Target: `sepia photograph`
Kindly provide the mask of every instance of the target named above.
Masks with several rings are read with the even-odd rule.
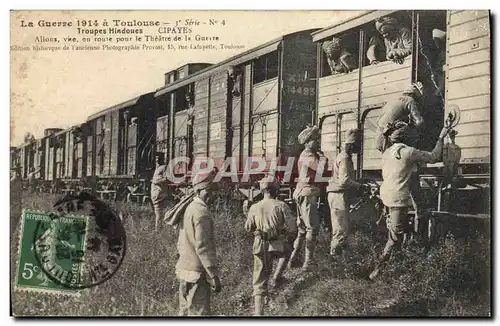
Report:
[[[368,10],[10,10],[10,149],[10,313],[12,317],[368,317],[492,317],[492,210],[491,185],[492,39],[490,10]]]

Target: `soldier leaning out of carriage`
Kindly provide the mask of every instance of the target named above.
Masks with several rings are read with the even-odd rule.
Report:
[[[443,148],[443,142],[449,130],[449,127],[443,127],[436,144],[432,152],[422,151],[412,146],[412,138],[409,139],[411,127],[405,122],[399,121],[395,123],[389,123],[385,132],[387,147],[382,156],[382,173],[383,181],[380,190],[380,196],[385,206],[389,208],[388,235],[388,240],[381,256],[379,262],[374,270],[370,275],[370,279],[376,278],[385,262],[389,259],[393,251],[401,249],[405,235],[409,233],[409,226],[408,207],[412,206],[412,199],[411,190],[414,171],[418,164],[435,163],[439,161],[441,157]]]
[[[268,283],[270,282],[272,287],[279,287],[284,281],[282,275],[286,268],[289,257],[297,231],[297,226],[296,219],[290,208],[285,202],[281,201],[276,198],[280,187],[278,180],[273,176],[266,176],[260,182],[260,188],[263,193],[264,198],[250,207],[245,225],[246,232],[253,232],[255,236],[253,247],[254,263],[253,274],[253,290],[255,309],[255,315],[262,315],[264,302],[264,298],[268,293]],[[278,260],[276,270],[273,276],[271,276],[273,264],[274,260]]]
[[[333,37],[331,41],[326,41],[322,44],[322,48],[326,55],[327,60],[332,74],[337,74],[348,73],[357,68],[357,58],[348,51],[344,47],[340,38]]]
[[[376,64],[381,61],[382,61],[381,54],[385,52],[385,56],[387,60],[391,60],[396,63],[402,64],[407,56],[411,55],[412,51],[412,35],[411,30],[401,24],[397,19],[390,17],[383,17],[376,20],[375,25],[376,29],[382,36],[383,40],[381,40],[379,36],[375,36],[370,39],[367,54],[370,64]]]

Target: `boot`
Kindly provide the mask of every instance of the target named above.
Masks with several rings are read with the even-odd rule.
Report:
[[[309,271],[313,270],[316,266],[315,257],[314,259],[315,240],[311,239],[306,239],[305,262],[304,260],[303,268],[302,266],[303,271]]]
[[[298,255],[298,253],[302,246],[305,238],[299,235],[296,239],[294,243],[294,248],[290,256],[287,267],[289,269],[293,268]]]
[[[255,295],[254,298],[254,316],[261,316],[263,315],[264,297],[261,295]]]

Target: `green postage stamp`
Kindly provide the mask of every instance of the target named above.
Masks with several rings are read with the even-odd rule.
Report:
[[[60,294],[77,295],[82,288],[82,277],[83,273],[88,219],[82,216],[65,215],[61,216],[45,212],[24,210],[22,214],[22,218],[20,234],[18,262],[15,285],[15,289]]]

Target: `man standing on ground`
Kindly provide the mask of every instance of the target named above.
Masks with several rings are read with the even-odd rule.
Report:
[[[295,217],[286,203],[276,198],[279,190],[279,183],[274,176],[270,175],[260,181],[260,188],[263,194],[264,198],[250,207],[245,225],[246,232],[253,232],[255,236],[253,247],[254,262],[253,277],[253,291],[255,307],[255,315],[263,315],[264,298],[268,293],[268,282],[271,275],[274,260],[278,259],[276,270],[271,280],[271,286],[278,287],[283,283],[283,279],[282,275],[286,267],[291,250],[292,244],[297,232],[297,226]]]
[[[151,183],[151,198],[155,214],[155,231],[157,231],[160,218],[164,218],[163,217],[166,211],[167,203],[167,189],[166,185],[167,179],[167,172],[163,153],[156,153],[156,167]]]
[[[359,153],[360,147],[360,131],[357,129],[352,129],[347,131],[344,148],[336,157],[332,177],[327,188],[328,196],[328,200],[330,208],[332,231],[332,236],[330,250],[330,255],[334,256],[339,254],[345,245],[348,232],[349,222],[348,214],[349,210],[348,197],[354,192],[367,191],[368,187],[355,181],[354,167],[352,158],[352,154]]]
[[[214,229],[212,216],[208,206],[212,203],[215,197],[216,188],[213,183],[214,173],[200,172],[194,176],[192,182],[195,195],[194,199],[186,208],[183,219],[179,226],[179,236],[177,246],[179,253],[179,257],[176,267],[176,275],[180,282],[179,293],[179,315],[211,315],[210,301],[211,297],[211,291],[220,292],[222,287],[219,279],[214,236]]]
[[[294,248],[289,261],[289,267],[292,267],[297,255],[305,240],[306,249],[305,250],[305,260],[302,267],[304,271],[310,271],[316,264],[314,254],[319,228],[319,215],[317,207],[318,199],[320,195],[320,190],[315,184],[316,173],[322,157],[318,150],[318,143],[320,136],[320,129],[316,126],[308,127],[299,134],[298,138],[299,144],[304,144],[305,148],[301,154],[298,162],[299,180],[293,193],[293,197],[298,207],[299,216],[297,221],[298,227],[298,235],[294,243]]]

